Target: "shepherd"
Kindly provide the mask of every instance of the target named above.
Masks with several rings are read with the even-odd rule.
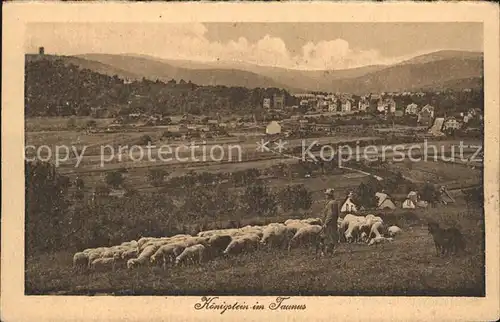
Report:
[[[339,204],[334,195],[334,189],[330,188],[325,191],[325,195],[327,200],[326,205],[324,210],[324,214],[322,234],[323,253],[326,254],[331,253],[329,254],[333,255],[334,249],[338,241],[338,229],[337,225],[339,214]]]

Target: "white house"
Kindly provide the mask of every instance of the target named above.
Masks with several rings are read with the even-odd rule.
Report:
[[[350,99],[342,99],[341,102],[341,108],[342,112],[351,112],[352,108],[352,103]]]
[[[417,115],[418,113],[418,105],[414,103],[408,104],[405,110],[405,114],[410,115]]]
[[[361,99],[358,103],[358,110],[361,111],[367,111],[365,110],[369,109],[370,105],[369,101],[365,99]]]
[[[454,117],[450,117],[446,118],[443,124],[443,130],[445,130],[454,129],[452,130],[460,129],[462,125],[460,121],[459,121]]]
[[[273,105],[274,109],[281,110],[284,108],[285,104],[285,96],[281,94],[282,95],[278,95],[274,94],[273,97]]]
[[[336,102],[329,102],[328,109],[329,112],[336,112],[337,110],[337,106]]]
[[[407,199],[403,202],[402,207],[404,209],[415,209],[416,207],[415,203],[414,201],[410,199]]]
[[[390,209],[392,210],[396,208],[396,207],[394,203],[386,193],[382,192],[378,192],[374,195],[377,197],[378,201],[378,209]]]
[[[396,109],[396,102],[391,98],[389,99],[379,100],[377,106],[377,110],[380,112],[391,113],[395,113]]]
[[[434,116],[434,107],[428,104],[427,104],[419,111],[418,116],[418,123],[423,124],[428,124],[433,120]]]
[[[276,121],[272,121],[267,125],[266,130],[266,134],[271,135],[277,134],[281,133],[281,125]]]
[[[358,210],[358,207],[354,203],[351,198],[352,197],[352,193],[350,193],[345,200],[341,206],[341,212],[350,212],[350,213],[359,211]]]
[[[263,108],[269,109],[271,106],[271,99],[269,98],[264,98],[263,103]]]

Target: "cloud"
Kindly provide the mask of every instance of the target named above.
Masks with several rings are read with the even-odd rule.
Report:
[[[180,59],[202,61],[239,61],[268,66],[273,66],[298,69],[339,69],[356,67],[387,62],[378,51],[373,49],[361,50],[353,50],[345,39],[324,40],[317,42],[308,42],[302,46],[301,52],[293,55],[287,47],[282,38],[266,35],[253,43],[244,37],[225,42],[211,41],[206,37],[207,29],[203,24],[115,24],[65,24],[38,24],[29,26],[26,47],[29,52],[36,52],[36,47],[44,45],[48,53],[68,54],[101,53],[122,54],[127,53],[144,54],[169,59]]]

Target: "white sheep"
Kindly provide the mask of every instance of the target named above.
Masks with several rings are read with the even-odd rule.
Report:
[[[247,234],[237,238],[243,239],[247,241],[247,246],[248,246],[250,250],[255,249],[257,249],[259,246],[261,238],[261,235],[250,232],[250,233]]]
[[[224,251],[223,252],[224,255],[234,255],[238,254],[243,253],[246,249],[247,242],[243,239],[238,238],[234,238],[228,245]]]
[[[337,222],[341,229],[340,229],[342,232],[343,234],[347,229],[349,225],[349,223],[354,222],[365,222],[366,220],[366,218],[362,216],[358,216],[350,214],[347,214],[343,219],[339,218],[337,221]]]
[[[294,236],[293,229],[289,229],[284,225],[271,225],[264,229],[262,237],[260,243],[263,245],[270,247],[278,247],[282,246],[285,248],[290,238]]]
[[[259,236],[259,238],[262,238],[263,234],[263,231],[259,230],[249,230],[251,229],[244,231],[236,232],[230,235],[230,236],[234,238],[242,236],[253,235]]]
[[[241,230],[237,229],[238,228],[232,228],[230,229],[222,229],[212,230],[200,232],[196,235],[199,237],[210,237],[216,235],[224,234],[225,235],[229,235],[237,232]]]
[[[322,220],[319,218],[309,218],[301,220],[301,222],[311,225],[317,225],[322,226],[323,224]]]
[[[316,251],[319,250],[321,239],[320,234],[322,230],[322,226],[318,225],[309,225],[311,226],[304,227],[298,230],[295,234],[291,239],[288,246],[289,252],[293,248],[299,246],[309,245],[310,246],[315,247]]]
[[[89,265],[89,257],[88,253],[80,252],[78,252],[74,254],[73,259],[73,267],[78,270],[82,270],[88,267]]]
[[[365,223],[365,217],[359,216],[347,217],[346,215],[343,222],[346,222],[347,228],[344,233],[345,238],[349,243],[352,242],[357,239],[361,232],[360,231],[361,226]]]
[[[368,246],[370,246],[393,241],[393,238],[388,238],[381,236],[373,238],[372,238],[368,244]]]
[[[97,248],[90,248],[83,250],[83,253],[85,253],[89,254],[95,252],[99,252],[104,251],[108,248],[106,247],[99,247]]]
[[[179,234],[169,237],[171,239],[180,239],[192,237],[191,235],[185,234]]]
[[[155,239],[157,240],[152,240],[143,245],[140,249],[139,247],[139,251],[143,251],[145,249],[150,246],[154,246],[157,249],[162,246],[176,241],[178,241],[181,239],[174,239],[173,241],[169,239]]]
[[[285,224],[288,229],[296,230],[293,232],[295,233],[300,229],[304,227],[310,226],[310,225],[302,221],[298,220],[295,220],[291,221],[287,221],[289,222]]]
[[[157,250],[160,246],[159,246],[152,245],[148,246],[141,252],[137,258],[133,258],[128,260],[127,262],[127,266],[129,269],[144,265],[148,262],[150,258]]]
[[[142,246],[148,242],[155,239],[156,238],[150,237],[143,237],[138,240],[137,245],[138,249],[141,250]]]
[[[375,222],[371,227],[370,231],[369,238],[375,238],[380,237],[382,236],[381,232],[383,228],[383,223],[381,222]]]
[[[394,226],[390,226],[387,231],[388,231],[388,235],[391,237],[393,237],[401,233],[402,231],[400,227],[392,225]]]
[[[210,257],[215,257],[221,255],[223,252],[231,242],[232,241],[232,237],[228,235],[217,235],[209,238],[208,243],[209,245]]]
[[[107,250],[107,248],[97,248],[87,253],[88,255],[88,267],[91,268],[91,265],[93,261],[99,258],[100,258],[104,257],[102,256]]]
[[[134,248],[138,247],[138,242],[134,240],[127,242],[120,243],[122,244],[119,246],[126,246],[124,247]]]
[[[208,241],[210,237],[192,237],[182,240],[182,244],[183,242],[186,246],[187,247],[193,246],[199,244],[203,244],[205,247],[208,243]]]
[[[128,260],[132,258],[137,258],[139,254],[137,249],[135,248],[131,249],[129,249],[125,251],[121,254],[121,258],[124,260]]]
[[[301,223],[301,220],[299,219],[289,219],[285,221],[284,224],[285,225],[289,225],[295,223]]]
[[[97,271],[115,270],[116,258],[114,257],[110,257],[112,258],[98,258],[94,260],[91,264],[91,266],[92,270]]]
[[[176,243],[174,244],[169,244],[161,246],[151,257],[150,260],[151,264],[156,265],[161,264],[165,271],[167,263],[172,263],[175,259],[178,256],[186,249],[186,245],[183,243]]]
[[[257,235],[252,234],[246,235],[234,237],[223,252],[224,255],[234,255],[239,254],[245,252],[250,252],[258,249],[259,243],[260,243],[260,239]]]
[[[200,244],[195,244],[197,245],[190,246],[184,249],[184,250],[180,255],[176,257],[175,261],[175,265],[177,266],[183,263],[188,262],[194,264],[197,262],[201,264],[204,259],[205,246],[204,246]]]

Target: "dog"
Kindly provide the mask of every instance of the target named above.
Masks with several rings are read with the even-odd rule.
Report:
[[[464,252],[466,247],[465,239],[459,230],[455,228],[442,229],[437,222],[428,222],[428,232],[432,235],[434,242],[436,250],[437,256],[448,255],[452,254],[454,255],[460,252]]]

